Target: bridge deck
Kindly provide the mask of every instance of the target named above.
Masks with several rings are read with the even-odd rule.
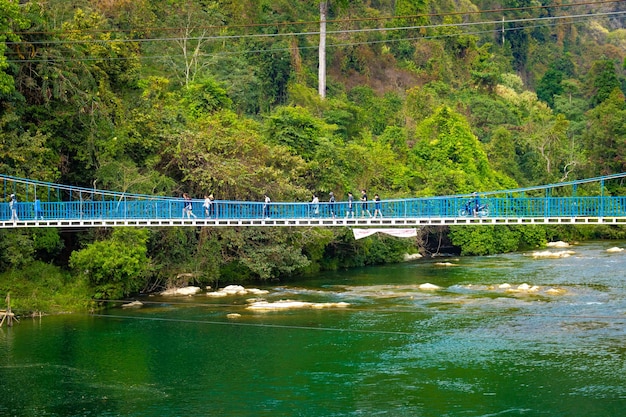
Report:
[[[170,227],[174,226],[211,227],[261,227],[265,226],[278,227],[411,227],[434,226],[475,225],[547,225],[568,224],[584,225],[599,224],[626,225],[626,216],[619,217],[611,216],[607,217],[545,217],[525,218],[503,217],[457,217],[403,218],[381,218],[376,219],[366,218],[344,219],[314,219],[308,218],[283,220],[279,219],[207,219],[201,218],[193,219],[74,219],[38,220],[0,221],[0,228],[37,228],[41,227],[70,228],[80,229],[94,227]]]
[[[333,203],[325,202],[314,204],[307,202],[274,202],[267,204],[262,202],[215,200],[206,214],[202,200],[185,201],[181,198],[132,194],[67,186],[11,177],[0,175],[3,184],[4,200],[0,200],[0,228],[47,227],[74,228],[131,226],[141,227],[196,226],[225,227],[248,227],[259,226],[282,227],[387,227],[468,225],[571,224],[626,224],[626,197],[605,195],[605,181],[612,180],[621,182],[626,176],[626,172],[603,177],[522,189],[482,192],[478,195],[460,195],[384,200],[377,204],[372,201],[365,204],[357,200],[351,207],[346,201]],[[577,186],[596,181],[600,187],[594,196],[579,196]],[[477,201],[481,209],[476,217],[475,209]],[[192,215],[185,207],[192,204]]]

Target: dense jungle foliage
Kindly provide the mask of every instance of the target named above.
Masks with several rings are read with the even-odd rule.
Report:
[[[535,185],[626,171],[626,1],[564,2],[557,0],[374,0],[321,2],[317,0],[62,0],[34,1],[0,0],[0,172],[18,177],[122,191],[180,196],[185,191],[197,199],[210,192],[218,199],[260,200],[265,192],[275,201],[308,201],[314,191],[323,202],[331,191],[341,200],[363,188],[384,198],[451,194]],[[16,230],[0,231],[0,293],[11,291],[16,308],[44,311],[85,308],[90,299],[113,299],[174,285],[223,283],[281,279],[317,271],[399,261],[404,253],[456,250],[465,254],[488,254],[534,247],[554,238],[625,237],[623,228],[500,227],[424,229],[416,241],[377,237],[354,241],[350,229],[219,229],[205,228],[122,229],[72,233],[59,230]],[[318,95],[318,57],[320,9],[326,7],[328,14],[326,48],[327,97]]]

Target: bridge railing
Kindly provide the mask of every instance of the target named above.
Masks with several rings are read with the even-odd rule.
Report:
[[[489,217],[511,218],[562,217],[626,217],[626,197],[592,196],[594,197],[493,197],[480,199],[480,203],[486,205]],[[121,199],[115,200],[93,201],[44,201],[39,203],[41,210],[38,217],[45,220],[108,219],[139,219],[166,220],[186,218],[183,200],[173,199]],[[323,202],[316,205],[309,203],[275,202],[266,205],[262,202],[214,201],[211,216],[220,219],[240,219],[244,220],[270,218],[274,219],[341,218],[349,214],[347,202],[338,202],[334,204]],[[450,218],[471,215],[461,210],[473,199],[465,197],[437,198],[390,200],[381,202],[382,216],[388,218]],[[18,202],[17,207],[17,214],[20,220],[32,220],[36,218],[34,202]],[[375,207],[374,202],[363,203],[353,202],[354,217],[368,217],[374,214]],[[10,220],[12,214],[8,203],[0,203],[0,221]],[[192,214],[200,219],[205,217],[201,200],[194,200]]]

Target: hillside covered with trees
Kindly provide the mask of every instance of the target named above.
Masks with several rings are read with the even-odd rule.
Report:
[[[384,198],[454,194],[544,184],[626,171],[626,1],[491,0],[374,0],[321,2],[317,0],[49,0],[45,2],[0,0],[0,173],[72,185],[177,197],[185,192],[197,199],[210,192],[218,199],[260,200],[266,192],[275,201],[309,201],[313,192],[324,202],[331,191],[341,200],[363,188]],[[488,254],[530,248],[553,238],[625,237],[624,229],[604,227],[587,228],[498,226],[479,228],[423,229],[417,242],[381,237],[355,242],[349,229],[185,228],[96,230],[76,234],[53,229],[0,231],[0,293],[11,291],[17,307],[47,311],[86,305],[84,300],[120,298],[137,292],[190,283],[210,284],[280,279],[323,270],[399,261],[405,252],[436,252],[442,244],[465,254]],[[319,89],[320,13],[326,14],[325,36],[326,88]]]

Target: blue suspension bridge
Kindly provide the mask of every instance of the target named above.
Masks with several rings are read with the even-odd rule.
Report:
[[[188,203],[183,198],[135,194],[70,186],[0,175],[0,228],[25,228],[40,227],[73,228],[131,226],[137,227],[202,226],[222,227],[231,226],[283,226],[287,227],[308,226],[390,227],[466,225],[547,224],[609,224],[626,225],[626,196],[609,195],[607,185],[616,183],[621,190],[626,173],[525,188],[491,191],[469,194],[384,200],[380,201],[380,212],[376,211],[375,202],[362,203],[355,200],[351,213],[347,201],[313,204],[309,202],[265,202],[214,200],[207,215],[200,199],[191,200],[192,210],[189,214],[185,208]]]

